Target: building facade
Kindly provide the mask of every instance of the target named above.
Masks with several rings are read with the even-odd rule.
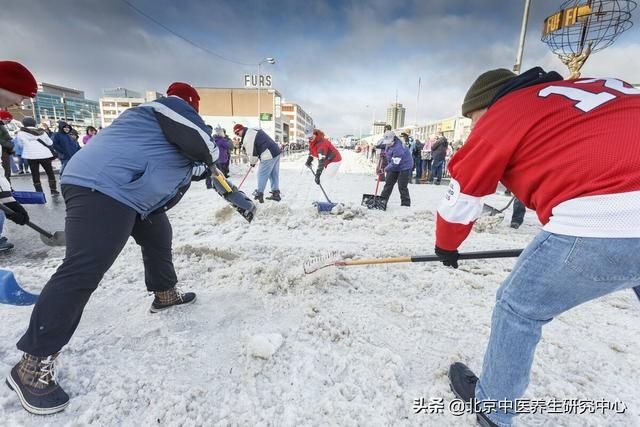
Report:
[[[383,121],[375,121],[373,122],[372,131],[372,135],[380,134],[384,133],[384,127],[385,127],[387,123]]]
[[[405,112],[406,110],[401,103],[392,103],[387,109],[386,123],[391,125],[393,130],[394,129],[400,128],[404,126],[405,118]]]
[[[38,123],[44,122],[54,127],[58,121],[65,121],[75,127],[81,128],[88,126],[99,127],[101,120],[101,116],[98,102],[86,99],[84,92],[79,90],[42,82],[38,84],[38,91],[35,98],[32,100],[30,105],[32,114]]]
[[[103,127],[110,125],[122,112],[128,109],[159,98],[163,95],[155,91],[146,91],[144,97],[138,92],[123,88],[117,88],[113,89],[103,89],[103,97],[100,98],[99,107],[102,120],[100,125]]]
[[[305,134],[305,129],[313,129],[315,126],[313,119],[300,105],[293,103],[282,103],[282,114],[289,120],[289,130],[288,134],[290,143],[296,143],[304,145],[307,141]]]
[[[238,123],[248,127],[261,127],[276,143],[283,144],[288,142],[290,130],[289,119],[282,114],[282,96],[277,90],[270,88],[221,88],[199,87],[196,89],[200,96],[200,114],[206,123],[214,127],[220,125],[232,137],[232,127]]]

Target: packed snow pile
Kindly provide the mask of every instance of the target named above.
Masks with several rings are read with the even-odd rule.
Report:
[[[450,269],[437,262],[325,268],[307,276],[302,267],[307,259],[336,251],[351,259],[434,254],[435,211],[447,186],[410,184],[411,208],[401,207],[396,187],[385,211],[361,208],[362,194],[373,194],[376,185],[375,162],[346,150],[341,171],[334,179],[321,182],[331,200],[341,205],[331,213],[318,213],[312,202],[325,200],[301,154],[285,158],[281,164],[281,202],[264,201],[250,224],[204,183],[194,183],[180,204],[168,212],[173,226],[174,263],[182,289],[197,292],[195,304],[156,314],[148,313],[153,297],[146,291],[140,249],[131,238],[89,302],[76,333],[60,355],[59,380],[72,399],[65,412],[44,418],[27,415],[9,389],[0,387],[0,424],[9,426],[142,425],[180,426],[275,425],[458,426],[475,424],[474,415],[453,416],[447,406],[453,398],[446,375],[450,363],[461,361],[480,373],[497,288],[513,268],[516,259],[460,261],[460,269]],[[627,406],[625,413],[533,414],[521,417],[521,425],[572,426],[640,426],[640,406],[635,402],[640,378],[640,304],[629,290],[578,306],[545,326],[525,399],[577,399],[623,401]],[[34,233],[9,223],[4,228],[17,248],[1,259],[27,290],[39,292],[64,257],[64,248],[45,248]],[[509,229],[510,208],[503,215],[481,218],[460,251],[524,248],[541,228],[533,212],[528,211],[522,228]],[[31,308],[0,305],[0,370],[5,375],[21,356],[14,346],[28,325]],[[442,398],[446,406],[442,414],[415,412],[414,401]],[[232,180],[237,186],[247,170],[247,165],[232,165]],[[499,209],[511,198],[498,193],[486,201]],[[242,188],[248,195],[255,189],[256,173],[250,174]]]

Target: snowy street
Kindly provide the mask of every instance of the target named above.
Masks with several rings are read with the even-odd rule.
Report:
[[[351,259],[433,254],[435,210],[447,186],[409,184],[412,207],[401,207],[396,186],[386,212],[361,208],[361,195],[375,192],[374,165],[361,154],[345,150],[339,175],[323,184],[331,200],[346,205],[340,214],[318,214],[311,202],[325,200],[305,166],[306,152],[283,159],[280,175],[283,202],[264,201],[250,225],[202,182],[195,182],[182,201],[168,213],[173,227],[174,262],[182,289],[197,292],[196,304],[157,314],[148,313],[153,297],[146,292],[140,249],[131,239],[90,300],[77,331],[59,357],[59,380],[72,399],[64,412],[44,418],[27,414],[7,386],[0,387],[0,425],[12,426],[158,425],[163,426],[315,426],[319,425],[364,426],[466,426],[475,424],[475,415],[454,416],[446,406],[453,398],[446,375],[450,363],[461,361],[480,374],[496,290],[514,266],[515,259],[460,261],[460,269],[445,268],[440,262],[328,268],[306,276],[301,265],[307,258],[338,249]],[[541,413],[521,416],[519,426],[640,426],[640,406],[636,401],[640,376],[640,304],[631,290],[589,302],[555,319],[543,331],[525,398],[623,401],[627,411],[572,415]],[[43,246],[35,232],[8,222],[4,229],[16,248],[0,259],[0,263],[11,268],[24,289],[38,293],[64,257],[64,249]],[[510,208],[503,215],[481,218],[460,252],[524,248],[542,227],[533,212],[528,211],[522,228],[509,229]],[[5,376],[21,355],[14,345],[28,325],[31,307],[0,306],[0,370]],[[42,226],[53,229],[63,227],[62,201],[56,209],[26,206]],[[442,414],[414,413],[414,399],[445,399]],[[232,165],[232,182],[239,185],[247,165]],[[511,198],[497,193],[486,202],[501,209]],[[250,196],[257,182],[254,170],[241,189]]]

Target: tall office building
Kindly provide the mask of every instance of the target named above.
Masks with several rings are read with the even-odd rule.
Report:
[[[401,103],[392,103],[387,109],[387,113],[386,122],[391,125],[392,129],[396,129],[404,126],[405,116],[405,109]]]

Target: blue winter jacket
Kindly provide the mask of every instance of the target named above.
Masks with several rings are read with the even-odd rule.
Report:
[[[392,145],[386,148],[385,152],[388,164],[385,168],[385,171],[390,172],[401,172],[413,169],[414,163],[410,149],[404,145],[402,141],[396,136]]]
[[[58,158],[61,160],[67,160],[74,156],[80,149],[79,143],[68,134],[63,131],[63,127],[70,126],[65,122],[61,120],[58,124],[58,132],[54,133],[52,140],[54,149],[58,154]]]
[[[152,213],[165,211],[177,203],[189,186],[194,170],[201,174],[218,159],[218,151],[203,120],[193,108],[180,98],[170,96],[126,110],[110,125],[94,136],[89,144],[74,156],[67,165],[61,179],[61,184],[71,184],[94,189],[132,208],[144,217]]]
[[[246,128],[241,144],[245,149],[250,161],[250,164],[255,165],[258,160],[266,160],[277,157],[281,152],[279,147],[262,129]]]

